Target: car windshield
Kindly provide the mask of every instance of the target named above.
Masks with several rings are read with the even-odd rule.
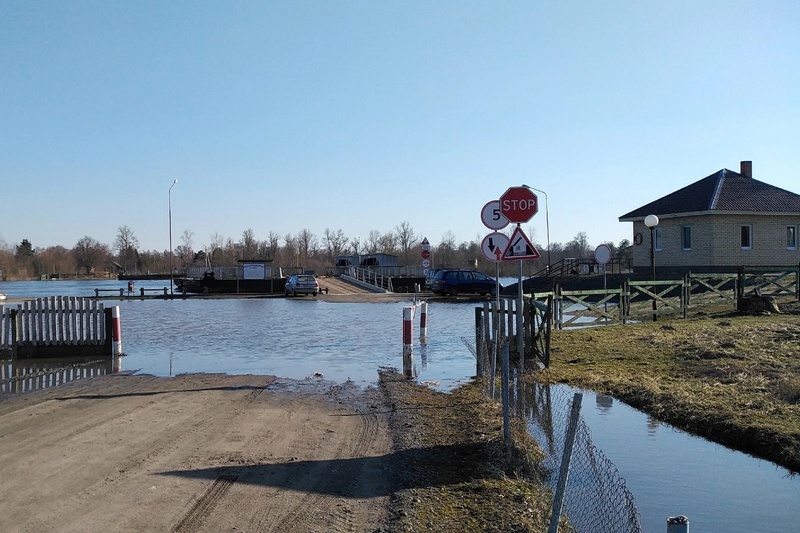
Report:
[[[299,281],[308,282],[312,282],[315,280],[314,276],[308,275],[302,275],[297,277],[298,282]]]

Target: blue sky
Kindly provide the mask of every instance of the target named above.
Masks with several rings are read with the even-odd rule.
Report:
[[[27,238],[35,247],[73,246],[84,234],[111,245],[121,225],[130,226],[145,250],[168,250],[168,189],[178,179],[171,195],[174,245],[186,229],[192,231],[195,250],[210,244],[213,233],[238,240],[247,228],[260,240],[308,229],[320,238],[326,228],[365,240],[371,229],[386,233],[405,221],[435,246],[450,231],[458,242],[479,240],[490,231],[481,224],[480,209],[510,187],[524,183],[547,192],[551,241],[566,243],[583,230],[592,244],[631,238],[631,225],[618,222],[618,216],[723,168],[738,170],[740,160],[753,160],[754,178],[800,193],[800,3],[793,1],[748,1],[398,2],[16,1],[0,0],[0,242],[12,246]],[[525,227],[536,242],[545,243],[545,213],[542,209]]]

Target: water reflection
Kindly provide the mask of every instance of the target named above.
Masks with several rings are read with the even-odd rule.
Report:
[[[596,395],[590,391],[581,391],[584,395],[582,415],[587,431],[592,431],[587,441],[574,452],[595,448],[614,465],[636,502],[643,530],[649,532],[663,532],[667,516],[686,515],[691,520],[692,531],[738,533],[796,531],[800,518],[800,476],[791,476],[788,471],[773,464],[724,447],[678,430],[607,396]],[[528,385],[515,397],[527,403],[516,408],[525,415],[531,433],[547,453],[554,456],[545,463],[553,472],[557,466],[556,457],[560,458],[571,398],[576,390],[566,386]],[[602,461],[584,461],[590,469],[580,461],[574,462],[570,477],[572,483],[595,483],[598,477],[594,471]]]
[[[82,379],[114,373],[122,372],[122,356],[91,356],[84,357],[49,358],[14,360],[0,360],[0,395],[12,395],[42,390]]]

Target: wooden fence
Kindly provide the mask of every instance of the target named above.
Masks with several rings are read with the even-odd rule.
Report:
[[[519,357],[516,339],[518,334],[515,317],[518,306],[518,300],[510,298],[500,298],[499,302],[491,301],[484,302],[482,306],[476,307],[475,311],[477,375],[481,377],[488,368],[495,370],[499,349],[506,340],[510,343],[511,354],[524,370],[526,361],[545,366],[549,365],[550,342],[554,301],[552,293],[542,302],[527,296],[523,300],[523,334],[524,358]]]
[[[490,365],[494,371],[498,347],[508,341],[524,372],[525,362],[533,360],[547,367],[550,360],[550,339],[552,329],[620,324],[636,321],[655,320],[660,316],[675,316],[686,318],[690,309],[714,303],[725,303],[736,309],[739,298],[755,294],[800,298],[800,267],[794,271],[742,270],[733,274],[688,274],[679,280],[626,281],[622,288],[568,291],[556,286],[554,291],[524,295],[523,324],[523,343],[526,357],[520,359],[513,341],[517,336],[515,316],[518,304],[515,298],[503,298],[496,302],[486,302],[475,310],[477,373],[480,377]]]
[[[48,297],[24,302],[13,307],[8,305],[0,306],[0,354],[15,359],[101,355],[112,355],[112,326],[111,309],[104,309],[103,304],[91,299],[71,297]]]
[[[650,281],[626,281],[620,289],[569,291],[557,286],[553,292],[533,293],[532,299],[542,302],[551,295],[556,305],[553,316],[556,328],[581,327],[656,319],[661,316],[677,316],[685,318],[691,309],[713,303],[729,304],[732,309],[736,309],[738,300],[754,294],[800,298],[800,269],[791,271],[741,270],[737,273],[701,274],[688,274],[681,279]]]

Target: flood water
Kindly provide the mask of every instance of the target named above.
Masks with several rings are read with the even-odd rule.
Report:
[[[349,379],[364,386],[375,384],[380,366],[402,367],[402,308],[410,302],[352,304],[327,302],[308,297],[302,298],[195,299],[108,301],[106,305],[119,305],[122,325],[123,369],[164,376],[190,372],[255,373],[302,379],[320,371],[329,380],[340,382]],[[667,516],[688,515],[692,533],[756,533],[800,531],[800,478],[774,465],[697,438],[658,422],[616,400],[584,391],[582,414],[595,444],[619,470],[636,502],[645,533],[665,532]],[[437,382],[436,388],[448,390],[474,375],[475,359],[468,345],[474,346],[474,303],[429,303],[428,335],[425,343],[420,343],[416,322],[414,354],[418,380]],[[111,289],[126,287],[126,281],[92,281],[0,282],[0,291],[9,297],[94,296],[94,288]],[[136,281],[136,289],[168,287],[168,281]],[[565,387],[563,395],[573,391]]]
[[[411,294],[408,302],[370,303],[328,303],[312,297],[290,298],[261,298],[108,300],[105,305],[119,305],[122,327],[123,369],[162,376],[193,372],[253,373],[301,379],[320,373],[327,379],[342,382],[349,379],[364,386],[376,383],[380,367],[402,368],[402,308],[413,303]],[[474,347],[474,303],[430,303],[428,311],[428,332],[425,342],[420,341],[418,319],[414,326],[414,363],[419,380],[435,382],[435,388],[446,390],[469,379],[475,372],[475,358],[465,342]],[[114,289],[126,287],[126,281],[82,281],[6,282],[0,288],[8,297],[93,296],[95,288]],[[165,281],[137,281],[134,289],[164,287]]]
[[[771,533],[800,531],[800,476],[793,476],[786,470],[773,464],[696,437],[654,419],[613,398],[562,385],[551,386],[552,404],[557,407],[551,412],[554,435],[564,435],[568,417],[568,401],[576,391],[583,394],[581,414],[591,436],[590,446],[597,447],[616,468],[635,499],[643,531],[659,533],[666,531],[666,518],[685,514],[689,518],[691,533]],[[586,467],[577,461],[570,472],[570,479],[592,479],[581,470]]]

